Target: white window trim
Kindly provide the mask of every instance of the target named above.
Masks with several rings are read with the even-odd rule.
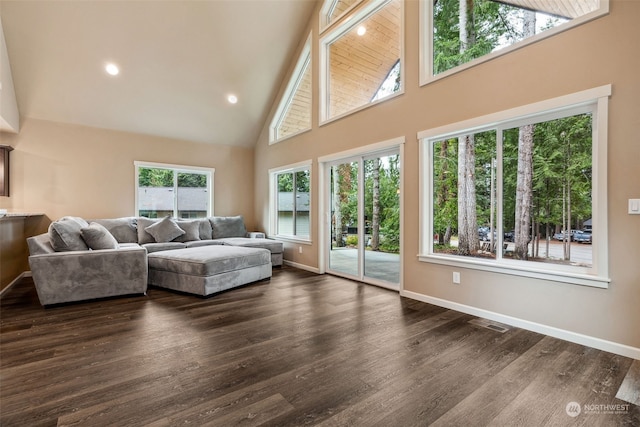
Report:
[[[287,235],[282,235],[275,233],[278,229],[277,225],[278,217],[277,206],[278,208],[278,196],[276,176],[283,173],[293,173],[301,171],[308,170],[312,180],[312,160],[306,160],[297,163],[274,168],[268,170],[269,178],[270,203],[269,204],[269,236],[279,240],[305,244],[311,244],[311,230],[313,230],[312,198],[312,194],[311,190],[312,186],[310,181],[309,204],[309,226],[310,232],[308,237],[303,237]]]
[[[419,28],[420,47],[419,51],[420,73],[420,85],[422,86],[457,73],[524,47],[560,33],[593,20],[609,13],[609,0],[600,0],[600,7],[596,10],[550,29],[515,43],[500,50],[483,56],[445,71],[434,76],[433,63],[433,2],[428,0],[419,0],[420,30]]]
[[[327,212],[327,208],[331,205],[330,201],[331,195],[327,180],[330,175],[329,169],[332,164],[344,162],[361,157],[366,157],[386,152],[390,150],[398,149],[401,167],[400,172],[399,200],[400,210],[400,248],[404,248],[404,211],[404,205],[405,159],[404,153],[406,138],[401,136],[363,146],[319,157],[318,162],[318,180],[320,184],[318,201],[319,233],[318,240],[320,249],[319,254],[319,271],[321,275],[327,271],[328,263],[327,249],[330,244],[328,236],[331,229],[331,216]],[[400,256],[400,279],[399,289],[401,293],[404,289],[404,256]],[[387,286],[382,282],[374,281],[368,280],[379,286]]]
[[[420,196],[420,247],[419,260],[425,262],[513,275],[602,288],[607,288],[610,281],[608,267],[607,152],[608,102],[611,92],[611,85],[599,87],[452,124],[424,131],[418,133],[420,166],[419,192]],[[488,260],[433,253],[433,188],[432,183],[433,169],[431,160],[433,156],[433,142],[456,135],[480,132],[484,130],[495,129],[500,133],[502,128],[517,127],[520,120],[543,119],[548,116],[556,117],[563,112],[578,113],[590,108],[594,113],[592,147],[592,165],[593,173],[592,200],[593,210],[592,215],[594,240],[592,265],[590,268],[499,259]],[[498,190],[500,193],[502,184],[501,169],[501,160],[498,160]],[[498,227],[501,228],[502,214],[498,212]]]
[[[214,208],[214,179],[215,169],[213,168],[180,165],[150,162],[140,161],[134,161],[134,171],[135,191],[134,204],[134,216],[138,216],[139,208],[138,210],[139,174],[139,168],[155,168],[170,169],[176,172],[197,173],[205,173],[209,174],[208,185],[207,190],[210,196],[208,203],[208,207],[207,216],[213,216]],[[176,203],[174,200],[174,216],[176,215],[177,211]]]
[[[296,64],[278,107],[275,113],[269,128],[269,145],[274,144],[295,136],[308,131],[312,128],[311,122],[308,128],[302,129],[294,133],[281,137],[278,134],[278,129],[284,119],[284,115],[288,110],[291,103],[301,83],[304,73],[308,66],[313,80],[313,70],[311,66],[311,44],[312,34],[310,33],[307,38],[305,44]],[[313,101],[311,97],[309,108],[312,109]]]
[[[334,18],[332,22],[329,22],[329,9],[339,0],[325,0],[319,14],[320,22],[319,28],[320,28],[319,32],[322,33],[335,24],[350,13],[357,7],[361,4],[363,0],[358,0],[341,14]]]
[[[404,32],[404,1],[401,1],[400,22],[400,75],[401,87],[397,92],[374,102],[367,103],[354,109],[333,117],[329,117],[329,106],[328,79],[330,74],[328,52],[328,46],[349,31],[387,5],[391,0],[374,0],[349,16],[345,19],[331,31],[322,37],[319,43],[319,68],[320,72],[319,85],[319,126],[327,124],[394,98],[405,93]]]

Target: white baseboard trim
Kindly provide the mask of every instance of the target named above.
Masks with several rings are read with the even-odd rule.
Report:
[[[292,261],[285,260],[283,261],[284,265],[304,270],[312,272],[317,274],[321,274],[319,269],[315,267],[308,266],[303,264],[296,263]]]
[[[32,275],[31,271],[27,271],[23,272],[19,275],[11,282],[4,288],[0,291],[0,298],[1,298],[17,283],[23,278],[28,277],[32,277]]]
[[[634,359],[640,360],[640,348],[638,348],[593,337],[522,319],[462,304],[405,290],[401,290],[399,295],[412,299],[461,312],[472,315],[492,320],[553,337],[582,345],[609,352]]]

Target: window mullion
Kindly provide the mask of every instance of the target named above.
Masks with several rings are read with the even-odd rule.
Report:
[[[177,170],[173,170],[173,174],[174,194],[174,217],[176,218],[180,217],[178,215],[178,172]]]
[[[297,236],[296,229],[297,231],[297,223],[296,225],[297,217],[297,172],[292,172],[293,192],[292,191],[293,199],[292,214],[293,218],[292,225],[293,223],[292,230],[292,234],[293,236]]]
[[[496,208],[497,230],[496,234],[497,238],[496,249],[496,260],[500,261],[503,257],[503,252],[502,247],[504,238],[503,221],[503,143],[503,127],[496,128],[496,159],[497,163],[496,168]]]

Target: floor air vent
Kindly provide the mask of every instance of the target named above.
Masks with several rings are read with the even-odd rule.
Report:
[[[474,325],[486,328],[500,333],[505,333],[513,328],[511,326],[500,323],[486,319],[480,318],[476,318],[469,321],[468,323],[474,324]]]

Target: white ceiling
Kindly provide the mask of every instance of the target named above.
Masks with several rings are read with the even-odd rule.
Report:
[[[251,147],[255,144],[274,98],[300,42],[306,39],[305,29],[317,0],[211,0],[135,1],[131,0],[9,1],[1,0],[0,10],[11,66],[20,116],[201,142]],[[121,74],[113,78],[105,73],[104,66],[109,60],[120,66]],[[226,95],[235,93],[240,101],[234,105],[227,103]]]

